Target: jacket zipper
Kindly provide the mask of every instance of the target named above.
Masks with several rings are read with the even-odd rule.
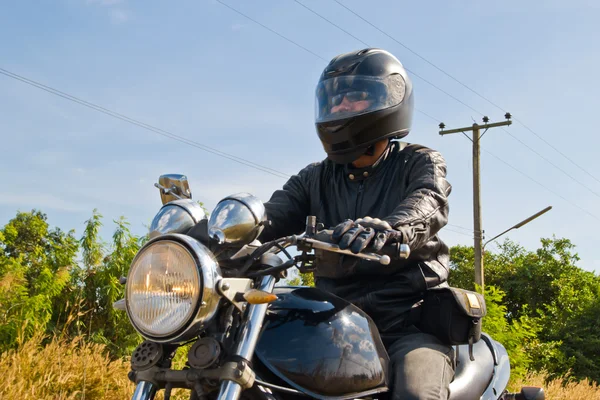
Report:
[[[362,198],[364,182],[362,180],[359,184],[356,202],[355,211],[355,215],[354,219],[359,219],[357,218],[364,217],[358,215],[360,208]]]

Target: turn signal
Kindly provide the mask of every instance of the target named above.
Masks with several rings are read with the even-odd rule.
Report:
[[[250,304],[262,304],[269,303],[274,301],[278,298],[275,294],[255,289],[251,289],[243,295],[244,299]]]

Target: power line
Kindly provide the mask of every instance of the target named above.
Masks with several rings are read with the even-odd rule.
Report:
[[[515,121],[522,125],[522,126],[533,134],[549,146],[574,165],[591,177],[599,183],[600,183],[600,180],[571,159],[566,155],[546,140],[543,138],[517,118],[514,118]]]
[[[415,110],[429,118],[435,122],[439,123],[442,122],[441,119],[437,118],[434,117],[416,108],[415,109]]]
[[[458,234],[465,236],[473,237],[472,236],[472,235],[449,228],[447,226],[443,228],[442,229]]]
[[[586,210],[553,191],[534,179],[529,176],[523,172],[519,170],[497,156],[490,153],[496,158],[513,169],[557,196],[571,204],[577,208],[597,219],[600,219]],[[308,50],[282,35],[276,32],[262,24],[240,12],[231,6],[228,5],[219,0],[216,0],[220,3],[226,6],[230,9],[254,22],[279,36],[284,38],[288,41],[306,50]],[[440,122],[440,120],[433,117],[423,112],[423,114],[432,119]],[[312,54],[317,56],[319,59],[324,59],[312,51],[308,51]],[[334,0],[345,8],[348,8],[336,0]],[[357,14],[356,14],[359,18],[364,19]],[[371,23],[365,20],[365,22]],[[489,152],[484,149],[484,151]],[[348,9],[349,11],[354,12]]]
[[[342,3],[338,0],[333,0],[338,4],[345,9],[366,23],[409,51],[442,73],[462,86],[492,105],[502,111],[506,111],[506,109],[500,106],[453,76],[406,45],[378,27]],[[600,183],[600,180],[578,164],[532,129],[516,117],[513,119],[538,138],[570,162],[595,180]],[[466,106],[475,111],[478,112],[469,106]]]
[[[265,25],[252,18],[244,13],[229,5],[225,3],[220,0],[215,0],[219,3],[233,11],[241,15],[271,32],[289,42],[304,50],[309,53],[326,62],[328,61],[316,53],[312,51],[292,40],[279,33]]]
[[[0,74],[22,82],[68,100],[103,113],[110,116],[154,132],[158,134],[181,142],[208,152],[228,159],[244,165],[281,178],[288,179],[290,176],[284,173],[239,157],[229,154],[167,131],[145,123],[87,101],[81,99],[51,87],[24,77],[0,67]]]
[[[504,164],[527,178],[548,191],[579,209],[595,219],[600,220],[600,218],[586,210],[585,209],[552,190],[545,186],[541,183],[515,167],[489,151],[483,148],[482,148],[485,152],[489,154]]]
[[[502,129],[510,136],[538,156],[568,177],[589,191],[596,196],[600,198],[600,195],[582,182],[578,180],[534,149],[503,128]],[[457,80],[437,66],[430,62],[408,47],[377,27],[373,24],[358,14],[341,3],[337,0],[333,0],[359,18],[375,28],[410,51],[435,67],[470,90],[477,94],[477,93],[461,82]],[[370,48],[370,45],[361,39],[339,26],[309,7],[303,4],[298,0],[294,0],[295,2],[335,27]],[[423,80],[444,93],[456,100],[470,109],[482,115],[483,114],[430,82],[414,72],[406,68],[410,73]],[[426,115],[432,119],[436,119],[428,115]],[[497,105],[493,104],[499,108]]]
[[[441,92],[475,112],[483,116],[484,114],[477,110],[435,84],[415,72],[404,66],[405,70]],[[341,27],[304,4],[297,0],[292,0],[312,13],[324,20],[343,32],[362,43],[364,45],[368,47],[372,47],[370,45],[349,32]],[[423,113],[424,114],[428,116],[427,114]]]
[[[410,48],[406,45],[398,40],[369,21],[356,12],[339,1],[337,0],[333,0],[345,9],[372,27],[406,49],[407,50],[415,55],[444,74],[464,87],[485,100],[496,107],[504,111],[503,109],[491,101],[451,75],[415,51]]]
[[[575,182],[583,187],[589,191],[596,196],[600,198],[600,194],[596,192],[586,185],[572,176],[561,168],[548,159],[542,155],[537,151],[512,134],[508,130],[501,128],[503,130],[511,137],[527,148],[534,153],[551,165],[560,171]]]
[[[154,132],[166,137],[173,139],[216,155],[226,158],[244,165],[281,178],[288,179],[289,175],[279,171],[263,166],[233,155],[223,152],[170,132],[142,122],[68,94],[59,90],[24,77],[4,69],[0,68],[0,73],[4,75],[68,100],[113,117]],[[487,152],[500,161],[552,193],[578,208],[594,218],[599,219],[596,216],[553,191],[503,160],[497,156],[484,149]],[[269,28],[246,16],[247,18],[271,31],[279,36],[282,36]],[[218,0],[216,0],[220,3],[237,12],[238,11]],[[439,122],[439,120],[423,112],[422,113],[432,119]],[[291,42],[302,48],[307,49],[288,39]],[[308,51],[312,54],[322,59],[322,58],[311,51]],[[455,225],[450,225],[464,229],[468,229]]]
[[[201,144],[186,138],[142,122],[84,100],[68,94],[59,90],[27,78],[2,68],[0,68],[0,74],[22,82],[52,94],[73,102],[118,119],[178,141],[219,156],[227,158],[231,160],[272,175],[286,179],[290,176],[284,173],[252,162],[220,151]],[[447,224],[461,229],[470,230],[457,225]],[[454,231],[456,233],[469,236],[462,232]]]
[[[359,38],[353,35],[353,34],[334,23],[330,20],[315,11],[297,0],[292,0],[309,11],[324,20],[337,28],[361,43],[368,47],[370,47],[370,45]]]
[[[600,198],[600,194],[599,194],[555,164],[512,134],[505,129],[501,128],[510,136],[545,161],[560,171],[565,175],[589,191],[596,196]],[[355,12],[336,0],[333,0],[358,17],[407,49],[432,65],[473,92],[478,94],[464,84],[454,78],[450,75],[421,56],[417,53],[371,23]],[[316,11],[300,2],[299,0],[292,0],[312,13],[366,46],[371,47],[369,44],[333,22]],[[426,79],[405,67],[408,72],[432,86],[470,109],[483,116],[482,113],[439,87]],[[424,114],[430,118],[435,120],[436,119],[422,112]]]
[[[201,144],[197,142],[142,122],[74,96],[12,72],[0,67],[0,74],[22,82],[52,94],[100,112],[118,119],[178,141],[211,153],[270,174],[287,180],[290,176],[284,173],[252,162]],[[448,225],[464,229],[469,229],[456,225],[448,224]],[[435,120],[432,116],[428,116]]]
[[[448,223],[445,225],[449,226],[453,226],[452,227],[458,228],[471,232],[473,232],[473,229],[472,228],[468,228],[453,224]]]
[[[292,44],[309,53],[323,61],[328,62],[328,60],[316,53],[302,45],[291,39],[283,35],[253,18],[233,7],[227,4],[220,0],[215,0],[219,3],[223,5],[238,14],[244,17],[262,27],[272,33]],[[433,120],[440,123],[440,120],[433,117],[427,113],[415,108],[416,111]],[[297,3],[310,10],[308,7],[299,2]],[[355,37],[345,30],[343,31],[345,32],[353,37]],[[451,97],[454,97],[450,94],[447,94]],[[460,102],[460,99],[454,99]],[[336,25],[339,29],[343,29]],[[443,91],[440,87],[439,90]],[[329,22],[333,24],[330,20]],[[464,104],[468,107],[470,106]],[[410,72],[414,74],[413,72],[409,71]],[[433,85],[432,83],[429,84]]]

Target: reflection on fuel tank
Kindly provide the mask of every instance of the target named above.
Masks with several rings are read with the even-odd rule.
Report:
[[[272,371],[292,385],[325,396],[337,396],[349,393],[359,393],[386,386],[386,380],[388,358],[373,322],[361,310],[349,303],[333,295],[314,288],[301,288],[278,294],[279,299],[270,305],[261,339],[257,348],[257,355]]]

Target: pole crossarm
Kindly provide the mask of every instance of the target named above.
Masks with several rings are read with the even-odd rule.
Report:
[[[486,129],[503,126],[511,125],[512,121],[509,120],[495,123],[479,125],[480,124],[473,124],[473,126],[466,127],[453,129],[449,130],[440,130],[439,134],[444,135],[463,132],[476,130]]]

